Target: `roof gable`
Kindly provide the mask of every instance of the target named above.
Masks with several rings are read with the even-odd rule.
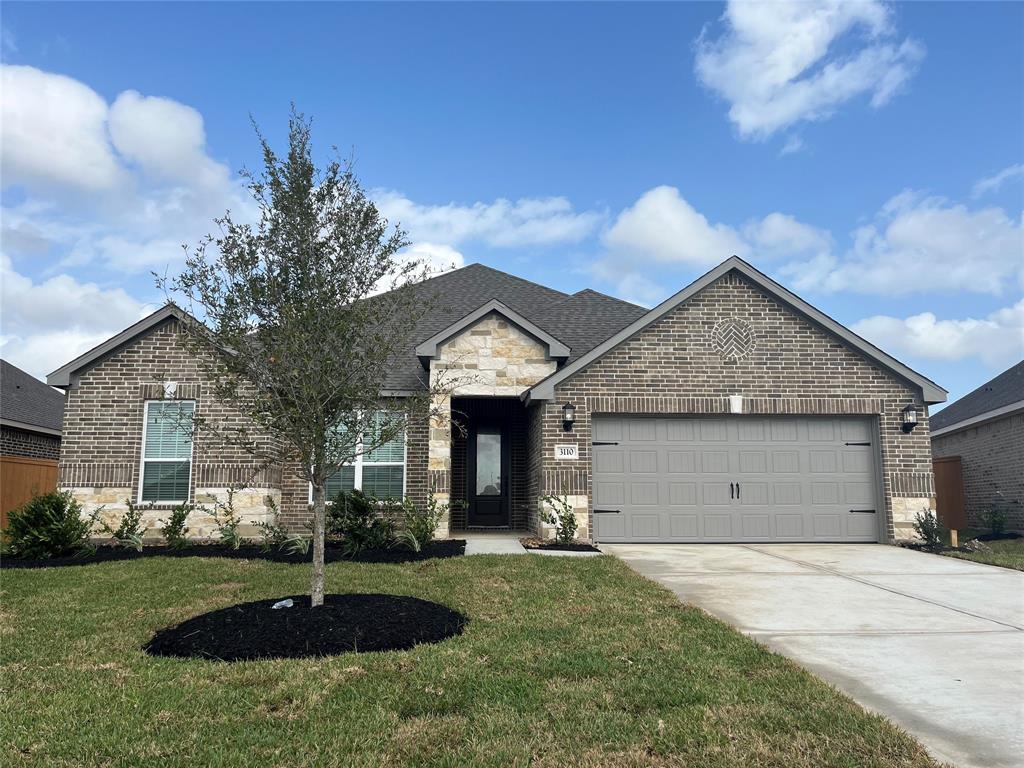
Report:
[[[554,398],[554,387],[637,334],[681,305],[726,274],[734,270],[741,274],[759,289],[829,333],[851,348],[920,389],[925,403],[944,402],[947,392],[933,382],[871,344],[812,306],[741,259],[734,255],[606,340],[529,390],[523,397],[529,400],[549,400]]]
[[[535,324],[496,299],[492,299],[416,346],[415,352],[421,361],[436,357],[438,353],[438,346],[474,325],[483,318],[493,313],[499,314],[515,325],[547,346],[549,358],[563,359],[569,356],[570,348]]]
[[[72,376],[93,365],[102,359],[168,320],[173,319],[188,322],[194,319],[186,312],[173,304],[167,304],[111,338],[76,358],[47,376],[47,384],[54,387],[65,387],[70,386]]]

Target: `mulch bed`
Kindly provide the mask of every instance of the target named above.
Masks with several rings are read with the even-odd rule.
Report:
[[[406,650],[420,644],[439,642],[462,632],[467,622],[465,616],[443,605],[411,597],[382,594],[326,594],[323,607],[311,609],[309,595],[291,596],[295,607],[272,609],[273,605],[284,597],[241,604],[196,616],[176,626],[160,630],[142,649],[151,655],[229,661],[330,656],[343,653]]]
[[[290,554],[273,550],[265,552],[258,546],[249,545],[234,549],[214,544],[199,544],[182,549],[175,549],[164,546],[145,546],[142,552],[118,547],[104,546],[98,547],[95,554],[86,553],[55,558],[37,559],[24,559],[7,556],[0,557],[0,568],[33,568],[78,566],[110,561],[131,560],[149,557],[214,557],[236,559],[256,559],[295,564],[308,564],[312,562],[312,546],[306,555]],[[429,543],[418,553],[401,546],[384,549],[366,550],[352,557],[346,557],[341,549],[328,545],[325,551],[325,562],[402,563],[435,558],[446,558],[464,555],[466,540],[440,540]]]
[[[589,543],[580,542],[576,542],[566,545],[551,540],[536,538],[523,538],[519,540],[525,549],[542,550],[587,552],[600,552],[599,548]]]
[[[1010,540],[1015,540],[1024,537],[1021,533],[1013,532],[1009,532],[996,535],[990,534],[983,534],[975,537],[977,540],[985,542],[991,541]]]

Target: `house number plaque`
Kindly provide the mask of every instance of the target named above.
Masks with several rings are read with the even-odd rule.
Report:
[[[558,460],[570,460],[574,461],[578,459],[578,444],[560,444],[555,446],[555,458]]]

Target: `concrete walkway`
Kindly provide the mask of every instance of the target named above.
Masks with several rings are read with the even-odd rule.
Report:
[[[519,540],[528,533],[504,531],[500,532],[485,532],[461,531],[453,534],[454,537],[466,540],[465,555],[492,554],[503,554],[524,555],[528,552],[521,544]]]
[[[869,709],[883,714],[917,737],[936,758],[956,765],[995,768],[1024,767],[1024,573],[883,545],[804,545],[602,545],[602,549],[623,559],[638,572],[667,586],[683,601],[697,605],[827,680]]]

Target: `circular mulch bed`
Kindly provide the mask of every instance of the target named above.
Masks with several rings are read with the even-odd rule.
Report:
[[[109,546],[99,546],[95,553],[84,553],[55,558],[27,559],[4,556],[0,559],[0,568],[34,568],[78,566],[101,562],[128,560],[157,556],[168,557],[213,557],[237,559],[256,559],[295,564],[309,564],[312,560],[312,548],[304,555],[275,551],[265,552],[258,546],[248,545],[233,549],[215,544],[198,544],[182,549],[175,549],[164,546],[145,546],[142,551]],[[418,553],[403,547],[367,550],[351,557],[346,556],[339,548],[328,545],[325,551],[325,562],[401,563],[436,558],[446,558],[464,555],[465,540],[440,540],[431,542]]]
[[[584,552],[600,552],[599,548],[591,544],[583,542],[574,542],[568,545],[562,544],[552,540],[536,538],[524,538],[519,540],[525,549],[540,550],[565,551]]]
[[[440,604],[411,597],[382,594],[326,594],[323,607],[311,609],[309,596],[291,596],[295,607],[272,609],[284,597],[241,604],[196,616],[176,626],[160,630],[142,649],[151,655],[231,661],[329,656],[350,652],[368,652],[409,649],[419,644],[436,643],[462,632],[467,621],[465,616]]]

